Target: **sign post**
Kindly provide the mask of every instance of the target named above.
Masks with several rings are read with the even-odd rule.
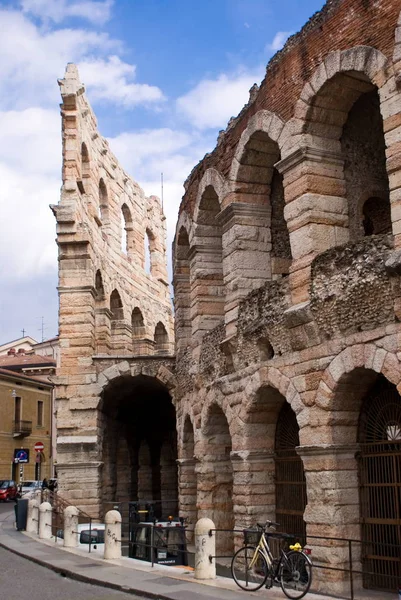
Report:
[[[36,442],[34,446],[34,449],[36,453],[35,466],[35,475],[37,480],[41,480],[41,467],[42,453],[44,449],[44,445],[43,442]]]

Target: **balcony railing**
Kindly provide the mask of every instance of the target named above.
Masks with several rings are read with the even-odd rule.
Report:
[[[26,436],[31,434],[32,432],[32,421],[20,420],[13,422],[13,432],[14,436]]]

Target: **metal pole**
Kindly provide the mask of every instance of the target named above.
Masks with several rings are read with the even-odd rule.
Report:
[[[152,569],[154,566],[154,524],[152,524],[151,527],[151,544],[152,564],[151,563]]]

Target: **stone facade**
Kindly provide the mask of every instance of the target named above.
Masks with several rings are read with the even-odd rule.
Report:
[[[180,508],[191,524],[199,517],[211,517],[219,528],[241,527],[268,519],[279,521],[284,529],[312,536],[324,536],[400,544],[399,475],[401,464],[401,344],[400,314],[401,234],[401,89],[401,0],[330,0],[270,62],[260,89],[252,88],[249,103],[219,136],[216,148],[195,167],[185,184],[173,249],[176,320],[176,386],[174,396],[177,414]],[[363,577],[362,585],[394,590],[401,574],[400,560],[386,547],[355,545],[354,561],[360,567],[361,556],[375,555],[362,566],[374,575]],[[345,543],[310,538],[316,563],[347,566],[348,550]],[[315,587],[334,593],[343,593],[348,579],[338,572],[317,570]],[[220,545],[232,551],[235,540],[226,535]]]
[[[170,393],[174,380],[174,361],[171,357],[174,346],[173,317],[167,278],[166,245],[166,223],[158,197],[146,197],[142,189],[123,170],[110,150],[107,140],[99,134],[94,114],[88,102],[75,65],[68,64],[64,79],[60,80],[63,145],[63,180],[60,203],[52,208],[57,221],[57,242],[59,250],[59,318],[60,364],[57,374],[57,433],[59,490],[61,494],[95,516],[99,516],[105,503],[135,499],[151,489],[153,494],[149,499],[161,502],[164,491],[176,477],[175,415]],[[149,455],[148,465],[141,470],[139,456]],[[163,424],[160,415],[166,416]]]

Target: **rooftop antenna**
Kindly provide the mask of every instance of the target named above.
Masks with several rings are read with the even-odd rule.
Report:
[[[163,191],[163,172],[161,172],[161,203],[162,211],[164,210],[164,206]]]

